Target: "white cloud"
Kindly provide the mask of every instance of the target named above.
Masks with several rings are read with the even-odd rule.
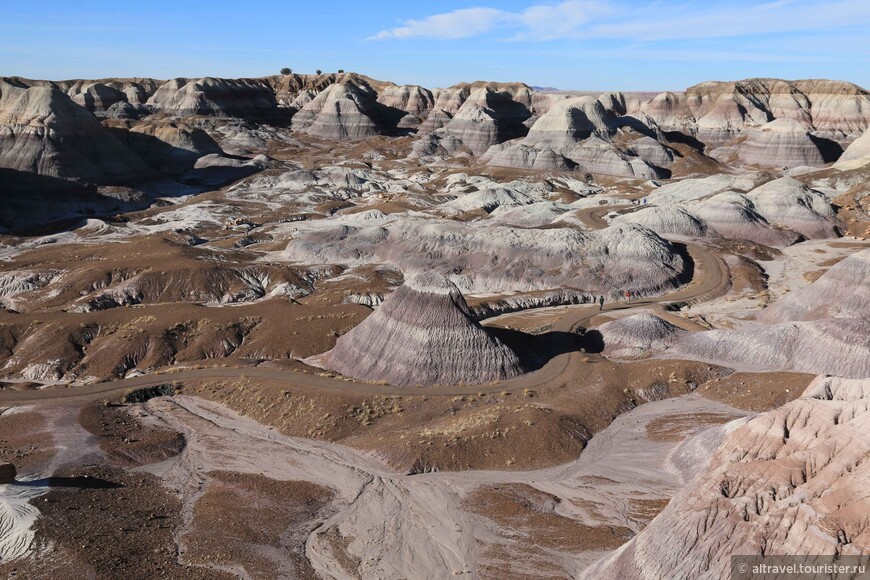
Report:
[[[815,2],[808,0],[776,0],[766,3],[748,2],[671,4],[653,0],[645,6],[633,5],[624,9],[614,0],[570,0],[555,4],[536,4],[515,12],[489,8],[469,8],[403,22],[403,26],[379,32],[369,39],[408,39],[412,38],[457,39],[483,35],[496,32],[511,40],[543,41],[568,38],[581,39],[606,38],[634,41],[661,41],[686,39],[727,38],[762,34],[811,32],[819,30],[870,25],[870,3],[866,0],[842,0],[831,2]]]
[[[403,22],[403,26],[382,31],[368,39],[372,40],[420,38],[447,39],[455,39],[483,35],[498,29],[516,29],[516,38],[537,40],[557,38],[571,34],[581,25],[609,11],[607,5],[598,0],[568,0],[558,4],[548,5],[534,5],[520,12],[513,12],[489,8],[468,8],[431,16],[418,20],[408,20]]]
[[[576,35],[582,25],[595,19],[612,13],[613,9],[603,2],[594,0],[573,0],[554,5],[534,5],[513,17],[520,23],[524,29],[516,35],[515,39],[542,40],[549,40]]]
[[[809,32],[840,27],[870,24],[870,3],[865,0],[844,0],[837,2],[802,2],[794,0],[779,0],[762,4],[717,6],[712,8],[698,8],[698,4],[686,4],[663,11],[659,5],[643,11],[640,17],[600,23],[586,30],[587,38],[616,38],[653,41],[680,39],[724,38],[765,34]]]
[[[369,38],[377,40],[392,38],[402,39],[419,38],[456,39],[484,34],[491,31],[501,24],[508,14],[502,10],[486,8],[469,8],[431,16],[420,20],[409,20],[404,22],[404,26],[382,31]]]

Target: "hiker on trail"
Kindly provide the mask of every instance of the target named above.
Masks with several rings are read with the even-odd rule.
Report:
[[[626,298],[628,303],[632,302],[631,301],[631,292],[630,290],[626,290],[625,293]]]
[[[598,300],[599,304],[599,310],[603,310],[604,301],[605,301],[604,297],[605,296],[601,295]]]
[[[647,204],[647,200],[645,196],[643,199],[643,205],[646,205]]]

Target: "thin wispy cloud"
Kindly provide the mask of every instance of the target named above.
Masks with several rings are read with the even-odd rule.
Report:
[[[506,40],[545,41],[563,39],[593,39],[597,38],[651,41],[727,38],[765,34],[809,32],[870,25],[870,3],[865,0],[842,0],[830,3],[801,0],[780,0],[764,3],[730,2],[726,4],[687,3],[677,5],[652,2],[644,6],[627,8],[612,0],[570,0],[555,4],[536,4],[520,11],[510,11],[488,8],[468,8],[402,22],[401,26],[380,31],[368,39],[375,40],[424,38],[446,40],[497,34]]]
[[[403,26],[380,32],[369,39],[379,40],[391,38],[403,39],[410,38],[424,38],[455,39],[481,35],[489,32],[503,24],[506,13],[498,9],[480,8],[459,9],[448,13],[434,15],[421,20],[406,20]]]
[[[677,39],[688,40],[737,37],[765,34],[812,32],[870,24],[870,3],[865,0],[846,0],[828,3],[782,0],[773,2],[747,5],[731,4],[726,6],[704,7],[695,3],[675,6],[663,11],[659,5],[654,9],[657,14],[646,14],[640,17],[598,23],[581,32],[585,38],[627,38],[652,41]]]
[[[370,37],[369,40],[422,38],[441,39],[456,39],[484,35],[497,30],[514,30],[516,39],[524,39],[528,36],[537,39],[554,39],[571,33],[579,27],[595,18],[606,14],[612,10],[607,4],[598,0],[569,0],[555,5],[534,5],[521,12],[513,12],[489,8],[469,8],[433,15],[422,19],[403,21],[402,26],[382,31]]]

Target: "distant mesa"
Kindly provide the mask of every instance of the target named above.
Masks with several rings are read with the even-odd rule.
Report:
[[[670,176],[664,168],[674,159],[674,152],[660,143],[654,129],[637,120],[617,116],[612,110],[606,109],[602,102],[591,97],[580,97],[558,103],[534,123],[525,138],[491,155],[488,164],[526,169],[557,170],[575,170],[588,173],[648,179]]]
[[[197,115],[205,115],[224,118],[233,117],[254,121],[275,121],[288,116],[287,111],[278,107],[274,87],[265,79],[219,79],[207,77],[199,79],[173,79],[160,86],[147,102],[157,110],[180,116]]]
[[[758,128],[776,119],[782,118],[795,120],[808,129],[815,137],[840,142],[853,140],[865,130],[870,122],[870,93],[852,83],[824,80],[807,80],[789,81],[777,79],[747,79],[733,82],[704,82],[677,93],[666,92],[649,99],[629,99],[628,113],[637,110],[645,112],[665,131],[676,131],[695,136],[710,152],[738,137],[744,129]]]
[[[51,208],[30,213],[45,218],[133,206],[153,195],[140,185],[181,178],[184,186],[204,186],[199,175],[183,178],[203,155],[265,155],[270,142],[289,140],[291,131],[325,140],[352,140],[380,136],[411,137],[397,142],[391,155],[435,163],[478,164],[524,171],[571,172],[596,179],[600,176],[648,180],[685,175],[715,168],[747,166],[761,171],[820,167],[834,162],[833,170],[855,170],[870,161],[870,93],[856,85],[839,81],[758,79],[701,83],[682,92],[648,93],[545,91],[520,83],[476,81],[433,90],[415,85],[398,85],[351,72],[315,75],[290,74],[259,78],[225,79],[208,77],[171,79],[125,78],[56,81],[0,78],[0,167],[6,177],[0,186],[21,200],[35,190]],[[767,245],[786,246],[800,239],[830,236],[838,224],[821,209],[813,192],[806,212],[796,206],[787,209],[780,201],[745,195],[750,189],[719,188],[720,197],[698,196],[695,207],[638,213],[637,222],[662,226],[661,233],[739,237]]]
[[[334,348],[312,360],[316,365],[359,380],[374,382],[385,382],[395,386],[477,384],[507,379],[523,373],[524,368],[517,354],[477,322],[472,316],[458,288],[447,277],[432,273],[423,273],[415,276],[390,294],[372,314],[354,329],[339,338]]]

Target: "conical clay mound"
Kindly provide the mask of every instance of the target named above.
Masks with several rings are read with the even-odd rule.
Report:
[[[510,378],[521,374],[523,370],[519,357],[507,346],[493,336],[472,317],[458,288],[444,276],[423,272],[395,290],[365,321],[338,340],[334,349],[317,358],[318,365],[360,380],[387,383],[399,386],[416,385],[432,385],[477,384]]]

